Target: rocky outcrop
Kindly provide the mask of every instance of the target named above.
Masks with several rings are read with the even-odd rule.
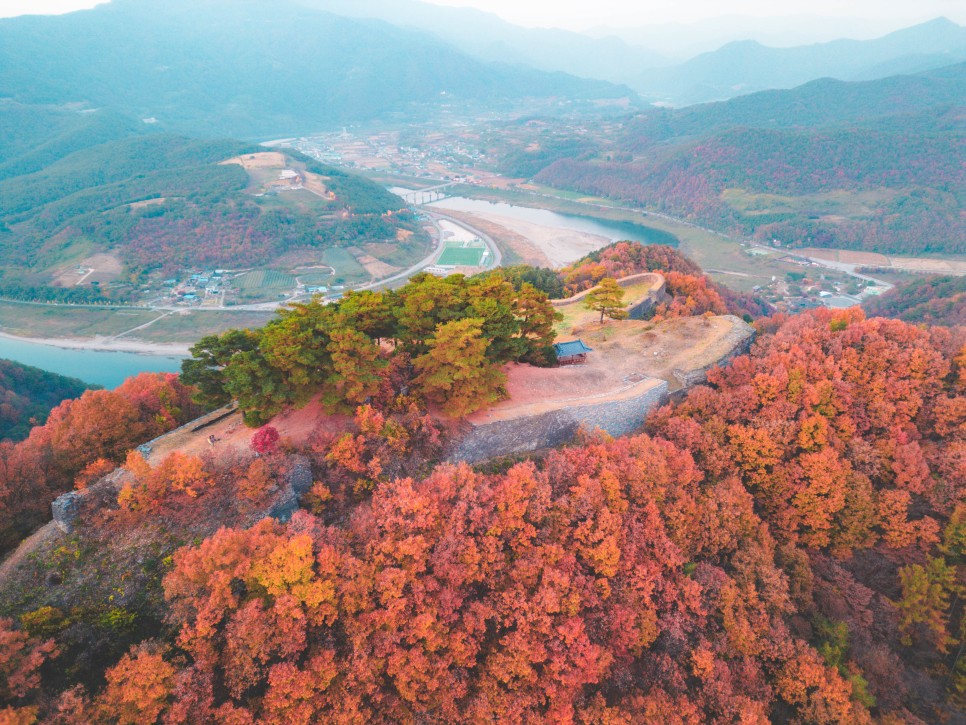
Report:
[[[301,499],[311,488],[313,484],[313,476],[309,459],[303,456],[292,456],[289,460],[289,467],[284,476],[284,482],[280,495],[276,497],[275,502],[267,512],[267,516],[282,522],[287,522],[294,514],[298,510]]]
[[[124,469],[120,468],[83,490],[69,492],[58,497],[51,505],[53,522],[62,532],[70,534],[83,519],[91,513],[116,504],[118,494],[123,484],[123,480],[128,472]]]

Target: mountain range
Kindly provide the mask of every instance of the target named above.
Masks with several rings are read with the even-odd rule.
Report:
[[[55,17],[27,16],[0,21],[0,96],[26,104],[72,104],[85,109],[106,108],[169,131],[242,137],[276,136],[306,132],[403,113],[414,114],[422,107],[438,108],[441,103],[500,108],[527,98],[574,100],[629,97],[634,93],[613,84],[515,66],[482,62],[422,32],[398,28],[383,22],[342,17],[307,8],[291,0],[266,3],[249,0],[213,0],[203,3],[175,0],[117,0],[90,10]]]
[[[843,39],[773,48],[752,37],[779,38],[774,32],[760,32],[761,24],[744,17],[737,20],[719,19],[717,33],[704,29],[723,44],[680,63],[673,60],[674,52],[655,32],[608,28],[586,34],[551,28],[523,28],[473,8],[437,6],[416,0],[298,0],[307,6],[350,17],[379,19],[400,27],[422,30],[479,60],[502,62],[626,84],[648,100],[679,106],[725,99],[765,89],[788,89],[824,77],[846,80],[869,80],[932,69],[966,60],[966,29],[944,17],[870,39]],[[745,39],[722,42],[728,37]],[[678,31],[676,43],[683,42]],[[650,48],[658,44],[660,53]]]
[[[700,55],[682,64],[670,67],[643,70],[636,77],[624,79],[643,95],[678,106],[728,98],[760,90],[790,88],[822,77],[858,81],[919,72],[952,64],[966,60],[966,29],[943,17],[917,26],[894,32],[874,40],[844,40],[786,48],[768,47],[752,40],[730,43],[715,51]]]
[[[767,91],[721,102],[675,110],[653,109],[626,120],[614,133],[598,135],[593,147],[585,140],[582,155],[551,158],[533,177],[543,183],[644,206],[767,242],[776,240],[787,246],[826,246],[894,253],[964,253],[966,242],[966,63],[917,74],[857,83],[821,79],[788,91]],[[532,139],[528,154],[535,159],[543,152],[539,139]],[[518,150],[505,158],[516,168],[522,168]]]

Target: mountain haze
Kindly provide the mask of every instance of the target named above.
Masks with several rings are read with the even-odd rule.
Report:
[[[304,5],[345,16],[380,19],[398,26],[421,29],[482,61],[509,63],[550,71],[563,71],[577,76],[601,79],[623,84],[634,78],[639,69],[666,65],[672,62],[660,54],[612,36],[599,38],[556,28],[526,28],[512,24],[491,13],[487,13],[474,8],[438,6],[415,0],[300,0]]]
[[[379,21],[351,19],[308,9],[288,0],[268,4],[251,0],[216,0],[200,3],[177,0],[117,0],[92,10],[51,17],[27,16],[0,21],[0,95],[25,104],[82,104],[90,108],[106,108],[154,123],[168,131],[249,137],[305,132],[378,117],[443,101],[486,104],[490,108],[529,97],[618,98],[631,93],[611,84],[479,61],[421,32],[400,29]]]
[[[705,53],[677,66],[648,70],[628,82],[645,96],[659,98],[678,106],[723,99],[765,89],[791,88],[815,79],[827,77],[843,80],[869,80],[905,73],[913,73],[952,64],[966,60],[966,29],[943,17],[917,26],[894,32],[875,40],[839,40],[823,43],[785,48],[768,47],[752,40],[732,42],[713,52]]]

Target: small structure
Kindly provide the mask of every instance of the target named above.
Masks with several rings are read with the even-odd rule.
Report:
[[[588,347],[582,340],[578,340],[554,344],[558,362],[561,365],[570,365],[581,364],[585,362],[587,353],[592,352],[592,348]]]

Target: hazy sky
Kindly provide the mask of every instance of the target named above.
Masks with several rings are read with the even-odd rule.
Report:
[[[577,29],[583,29],[599,25],[635,26],[671,22],[692,22],[725,15],[748,15],[770,17],[804,14],[854,18],[866,17],[879,21],[886,19],[912,23],[944,15],[959,23],[966,23],[966,0],[827,0],[647,0],[643,2],[624,0],[427,0],[436,4],[475,7],[496,13],[513,22],[529,25],[554,25]]]
[[[866,17],[874,21],[893,20],[898,25],[915,22],[943,15],[962,24],[966,22],[966,0],[812,0],[647,0],[641,3],[630,0],[428,0],[437,4],[475,7],[494,12],[511,21],[528,25],[554,26],[583,29],[600,25],[633,26],[670,22],[691,22],[717,16],[737,14],[768,17],[807,14],[854,18]],[[99,0],[0,0],[0,18],[27,13],[57,13],[95,6]]]

